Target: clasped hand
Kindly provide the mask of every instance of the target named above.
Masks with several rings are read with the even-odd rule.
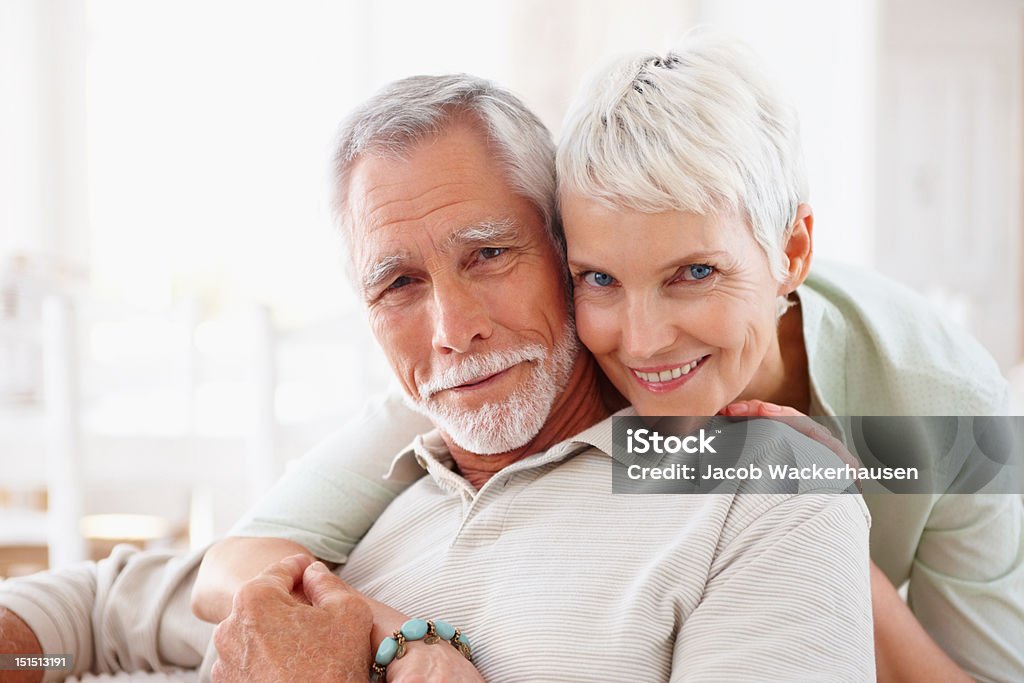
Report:
[[[231,613],[215,630],[214,641],[219,657],[211,673],[216,683],[252,682],[265,683],[289,680],[318,681],[367,681],[372,659],[372,647],[409,618],[400,612],[365,596],[331,573],[323,564],[303,555],[297,555],[278,562],[244,585],[234,596]],[[416,641],[410,644],[407,655],[388,666],[388,682],[393,683],[427,683],[449,681],[479,683],[483,680],[473,665],[454,648],[442,643],[431,645]]]

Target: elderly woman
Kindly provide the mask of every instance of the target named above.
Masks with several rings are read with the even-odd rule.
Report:
[[[868,273],[848,268],[811,266],[813,226],[795,114],[748,56],[729,42],[696,39],[667,55],[641,55],[615,60],[583,89],[572,108],[558,157],[560,193],[580,336],[617,390],[642,415],[708,415],[724,409],[729,414],[896,415],[997,414],[1004,411],[1005,384],[990,357],[971,338],[940,320],[908,291]],[[1021,541],[1021,505],[1017,496],[869,496],[874,521],[872,532],[873,586],[879,678],[897,680],[964,677],[958,665],[979,678],[1018,681],[1024,668],[1024,548]],[[329,501],[308,502],[308,491],[320,490],[329,463],[324,457],[292,476],[290,483],[234,533],[283,539],[228,538],[207,555],[197,589],[199,615],[214,621],[226,616],[233,587],[279,557],[304,549],[332,562],[342,560],[391,493],[376,486],[377,500],[333,510],[333,525],[312,532],[289,515],[302,510],[326,518]],[[377,480],[390,455],[428,425],[394,400],[367,416],[347,439],[365,447],[349,470]],[[907,580],[916,620],[892,587]]]
[[[795,114],[745,51],[716,39],[699,39],[665,56],[645,54],[615,60],[582,89],[571,109],[558,155],[560,198],[573,280],[578,334],[614,385],[641,415],[707,414],[732,401],[728,414],[897,415],[1004,414],[1006,385],[992,359],[969,336],[938,318],[920,299],[895,284],[854,268],[811,264],[813,224]],[[871,533],[878,669],[880,680],[951,679],[960,671],[917,624],[891,586],[909,580],[909,600],[929,634],[972,675],[1009,681],[1024,676],[1024,568],[1020,500],[1014,496],[921,496],[867,495],[874,522]]]

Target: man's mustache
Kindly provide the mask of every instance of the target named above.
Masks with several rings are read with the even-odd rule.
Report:
[[[543,362],[548,356],[547,350],[541,345],[532,344],[517,348],[503,351],[496,351],[467,357],[460,360],[459,364],[445,369],[419,386],[420,399],[427,401],[437,393],[472,382],[481,380],[510,368],[522,362]]]

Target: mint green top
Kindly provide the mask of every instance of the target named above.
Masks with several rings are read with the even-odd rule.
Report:
[[[811,413],[818,415],[983,415],[1006,414],[1007,384],[990,355],[965,331],[939,317],[925,300],[903,287],[876,274],[846,266],[816,263],[809,278],[798,290],[812,389]],[[919,495],[865,494],[871,514],[871,558],[898,585],[909,579],[908,602],[929,633],[964,669],[980,680],[1024,680],[1024,505],[1018,495]],[[377,401],[298,463],[233,530],[231,535],[284,537],[299,543],[324,560],[341,563],[395,495],[423,473],[404,471],[388,479],[382,478],[395,454],[432,426],[393,395]]]
[[[1008,386],[991,356],[966,331],[936,314],[929,302],[903,286],[874,273],[849,266],[829,263],[816,264],[803,286],[798,289],[812,389],[812,406],[821,409],[823,415],[1006,415]]]
[[[904,287],[868,271],[845,266],[816,264],[804,285],[798,290],[812,389],[812,414],[833,416],[906,415],[1006,415],[1008,386],[993,359],[967,332],[936,314],[930,303]],[[979,680],[1024,681],[1024,505],[1017,495],[900,495],[881,493],[864,495],[873,519],[870,533],[871,557],[897,586],[909,579],[908,602],[927,631],[965,670]]]

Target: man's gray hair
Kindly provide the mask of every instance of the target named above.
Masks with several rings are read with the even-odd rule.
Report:
[[[428,137],[439,135],[454,119],[469,114],[482,124],[514,190],[533,204],[542,216],[547,230],[560,256],[564,260],[565,242],[557,207],[554,161],[555,151],[550,133],[541,121],[512,93],[484,79],[465,74],[437,76],[413,76],[389,83],[350,114],[341,126],[333,159],[333,210],[339,219],[344,215],[349,171],[356,160],[367,153],[382,158],[403,159],[415,144]]]
[[[676,210],[705,215],[731,208],[748,220],[755,238],[768,257],[773,274],[780,281],[784,278],[783,239],[796,214],[798,204],[807,200],[808,191],[796,112],[770,81],[751,52],[736,41],[708,35],[691,37],[666,54],[642,53],[619,56],[597,71],[578,93],[566,119],[556,162],[561,193],[579,194],[608,204],[645,212]]]

